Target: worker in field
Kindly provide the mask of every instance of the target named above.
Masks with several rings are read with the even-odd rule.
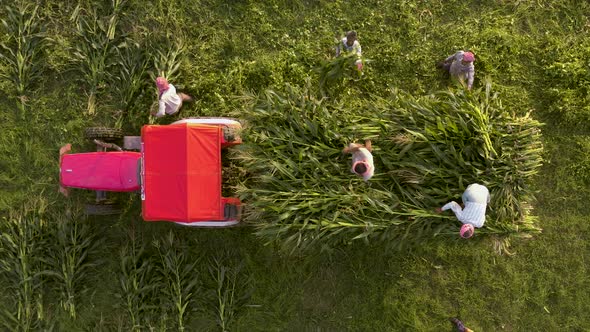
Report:
[[[348,54],[352,54],[356,55],[357,59],[354,63],[359,71],[362,71],[363,65],[361,58],[362,54],[361,45],[357,39],[357,35],[356,31],[348,31],[345,36],[338,44],[336,48],[336,57],[337,57],[344,53]]]
[[[484,224],[487,205],[490,201],[490,196],[489,191],[485,186],[475,183],[469,185],[462,195],[463,207],[454,201],[452,201],[446,204],[441,208],[436,208],[436,213],[441,213],[446,210],[450,209],[454,212],[456,216],[463,224],[460,230],[460,236],[464,238],[469,238],[474,234],[475,228],[481,228]]]
[[[364,179],[364,181],[368,181],[372,177],[374,173],[374,165],[373,161],[371,140],[365,140],[365,144],[351,143],[343,149],[343,153],[352,153],[352,165],[351,172],[356,174]]]
[[[465,327],[461,320],[460,320],[456,318],[451,318],[450,320],[452,324],[456,327],[456,331],[461,332],[473,332],[473,330],[469,329],[470,328]]]
[[[459,51],[454,54],[448,57],[442,62],[436,66],[446,71],[450,74],[452,78],[458,80],[464,85],[466,81],[468,91],[469,89],[470,91],[473,85],[474,77],[475,72],[474,65],[475,58],[472,52]]]
[[[163,77],[157,77],[156,81],[156,85],[158,89],[159,95],[159,106],[157,112],[152,111],[152,115],[157,117],[161,117],[165,115],[170,115],[174,114],[178,112],[182,106],[183,102],[191,102],[193,98],[188,95],[183,93],[177,93],[175,87],[167,81],[167,79]]]

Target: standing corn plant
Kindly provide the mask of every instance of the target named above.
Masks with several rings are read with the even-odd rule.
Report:
[[[139,102],[146,91],[150,91],[147,88],[147,71],[149,56],[143,51],[144,47],[128,39],[125,47],[121,47],[117,48],[117,58],[115,62],[118,69],[118,73],[115,77],[118,107],[121,113],[119,117],[117,127],[121,127],[123,119],[126,118],[132,122],[139,112],[143,111],[144,104]]]
[[[73,320],[77,318],[78,309],[77,304],[80,298],[89,290],[88,283],[88,278],[94,267],[101,263],[99,260],[91,260],[89,257],[97,248],[99,244],[91,227],[87,222],[78,220],[79,216],[68,217],[63,215],[59,215],[55,217],[54,223],[57,228],[56,237],[52,242],[52,249],[49,253],[50,258],[49,262],[50,270],[47,274],[55,279],[55,287],[60,297],[60,305]]]
[[[43,297],[44,276],[47,272],[43,259],[44,254],[48,251],[48,228],[46,222],[38,216],[32,213],[17,212],[2,220],[2,232],[0,236],[0,272],[6,281],[3,285],[4,292],[8,293],[10,298],[13,302],[3,304],[0,312],[1,322],[6,331],[26,331],[37,330],[50,326],[44,317],[45,311]]]
[[[228,331],[230,326],[239,310],[245,305],[253,290],[250,284],[251,280],[244,270],[244,261],[232,256],[229,252],[224,252],[211,259],[208,263],[212,297],[211,295],[210,305],[216,321],[221,331]]]
[[[185,53],[186,47],[183,35],[179,34],[172,36],[168,35],[163,41],[155,42],[152,47],[154,56],[153,61],[153,65],[155,69],[155,74],[154,79],[158,76],[166,77],[168,80],[173,81],[177,78],[182,61],[184,61],[186,56]]]
[[[434,208],[460,195],[468,184],[478,182],[490,187],[492,198],[486,227],[477,233],[500,234],[521,234],[536,231],[535,218],[529,215],[531,194],[530,183],[541,164],[540,124],[529,116],[519,117],[504,110],[497,96],[492,95],[488,86],[485,92],[463,93],[444,92],[417,98],[407,94],[395,93],[389,98],[374,97],[368,102],[359,102],[355,105],[334,103],[314,97],[310,90],[288,87],[284,93],[269,91],[261,95],[244,116],[249,124],[243,135],[245,143],[238,157],[251,176],[238,190],[252,209],[248,220],[258,228],[258,234],[268,241],[278,240],[289,249],[304,247],[314,243],[380,239],[397,247],[440,235],[456,234],[459,224],[454,217],[434,214]],[[376,173],[368,185],[350,173],[350,160],[340,153],[345,144],[365,139],[373,140]]]
[[[107,82],[110,77],[113,66],[113,59],[118,49],[126,46],[121,36],[117,34],[120,12],[117,6],[120,5],[120,1],[113,1],[112,13],[107,20],[103,19],[98,13],[96,9],[91,11],[87,11],[78,6],[71,18],[76,22],[77,30],[76,28],[77,41],[71,50],[76,68],[81,74],[80,81],[85,88],[88,99],[87,104],[87,114],[92,115],[96,113],[97,103],[97,98],[101,91],[107,87]]]
[[[0,61],[4,62],[6,70],[0,72],[1,77],[11,82],[20,112],[20,117],[25,118],[25,107],[27,99],[27,94],[31,94],[31,89],[36,82],[41,78],[44,64],[44,49],[47,45],[49,41],[44,34],[42,25],[37,12],[38,6],[33,6],[25,1],[16,1],[11,5],[6,7],[6,16],[0,20],[8,37],[5,41],[0,43]]]
[[[163,285],[161,275],[155,274],[155,268],[156,264],[155,257],[147,254],[144,246],[140,246],[134,233],[131,233],[128,245],[121,250],[120,261],[120,272],[119,283],[121,291],[119,295],[122,303],[121,307],[128,315],[131,325],[130,330],[135,331],[140,331],[146,328],[150,324],[149,317],[153,317],[156,310],[156,302],[157,294]]]
[[[155,245],[160,261],[158,266],[158,270],[162,283],[160,290],[161,303],[164,304],[163,308],[167,313],[171,313],[175,318],[175,326],[177,331],[185,331],[186,326],[187,314],[190,310],[193,303],[193,298],[198,289],[200,280],[196,268],[197,260],[189,261],[189,257],[185,255],[186,247],[182,244],[181,239],[175,237],[174,233],[170,231],[163,241],[156,240]]]

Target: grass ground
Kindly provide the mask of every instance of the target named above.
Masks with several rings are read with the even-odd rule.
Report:
[[[588,108],[590,6],[580,1],[393,1],[367,0],[353,5],[343,1],[158,1],[114,1],[115,9],[108,2],[80,1],[83,14],[103,23],[118,22],[112,40],[98,27],[77,29],[76,6],[67,2],[39,1],[39,21],[52,44],[34,57],[34,63],[42,64],[42,76],[31,79],[24,110],[19,107],[10,63],[2,61],[0,71],[9,75],[0,81],[0,213],[3,218],[0,263],[5,290],[0,298],[7,313],[0,316],[4,329],[76,331],[152,330],[189,330],[290,331],[450,331],[449,316],[459,316],[475,331],[584,331],[590,329],[588,269],[588,203],[590,191]],[[273,246],[263,246],[248,228],[224,230],[198,230],[140,222],[138,197],[130,198],[125,214],[115,219],[77,217],[76,207],[87,198],[83,192],[66,201],[57,194],[57,149],[67,141],[81,149],[84,126],[115,123],[134,133],[148,120],[147,112],[156,94],[150,77],[163,71],[198,100],[183,111],[185,116],[221,116],[239,113],[242,101],[234,97],[289,83],[303,85],[307,76],[317,81],[313,69],[332,56],[333,36],[352,28],[358,30],[365,57],[372,59],[360,81],[345,81],[332,91],[332,97],[351,102],[397,88],[419,95],[446,88],[448,82],[433,68],[434,63],[457,49],[473,49],[477,56],[476,88],[483,86],[483,78],[490,77],[505,104],[520,114],[532,109],[544,123],[546,162],[535,182],[538,191],[535,212],[544,231],[531,239],[512,241],[513,256],[494,254],[490,238],[476,238],[471,241],[433,240],[418,248],[393,253],[380,245],[357,244],[298,255],[286,255]],[[21,279],[25,271],[38,271],[56,251],[78,258],[74,303],[76,316],[70,314],[58,263],[52,272]],[[45,220],[30,235],[40,246],[31,259],[12,259],[10,248],[17,247],[7,225],[19,211],[32,226],[35,218]],[[55,243],[57,222],[64,218],[89,224],[96,246],[84,247],[73,232],[61,247]],[[83,33],[101,43],[100,50],[111,50],[94,86],[90,80],[93,60],[100,63],[101,55],[84,49]],[[141,59],[160,50],[177,59],[172,65],[157,57],[149,58],[145,73],[118,62],[133,55]],[[3,26],[0,43],[14,46],[10,30]],[[188,313],[179,321],[177,302],[186,303]],[[97,95],[95,114],[87,113],[91,94]],[[136,291],[123,291],[124,282],[136,279]],[[137,43],[140,47],[117,48],[124,41]],[[175,265],[161,257],[184,258]],[[136,261],[123,260],[135,251]],[[123,78],[124,68],[136,74]],[[3,8],[0,17],[8,20],[7,9]],[[214,278],[223,269],[225,279]],[[132,52],[121,58],[117,52]],[[21,242],[28,249],[35,244]],[[87,58],[73,56],[78,51]],[[165,242],[172,235],[173,245]]]

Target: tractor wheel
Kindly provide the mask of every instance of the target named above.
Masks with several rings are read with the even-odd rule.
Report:
[[[104,203],[100,204],[94,203],[90,203],[85,205],[85,214],[88,215],[114,215],[119,214],[122,212],[120,208],[115,204],[111,203]]]
[[[98,139],[109,142],[115,141],[120,139],[123,137],[123,133],[121,129],[110,128],[106,127],[90,127],[85,129],[85,137],[89,139]]]

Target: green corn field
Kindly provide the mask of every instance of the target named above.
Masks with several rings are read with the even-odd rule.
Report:
[[[13,0],[0,3],[0,285],[0,331],[451,331],[450,317],[457,317],[474,331],[587,331],[590,326],[588,281],[590,172],[590,37],[590,4],[585,1],[366,0],[361,2],[301,0],[234,1],[126,0],[97,1]],[[119,205],[121,213],[113,216],[86,216],[81,211],[96,198],[93,192],[73,189],[69,198],[59,194],[59,148],[70,142],[75,153],[97,149],[84,135],[87,127],[103,126],[119,129],[127,135],[138,135],[143,124],[168,124],[185,117],[231,117],[241,121],[243,144],[227,149],[222,156],[223,197],[240,196],[244,206],[241,225],[225,229],[202,229],[142,220],[139,193],[114,193],[108,198]],[[452,200],[461,203],[461,194],[470,183],[484,184],[491,192],[485,223],[470,240],[459,237],[460,222],[450,210],[439,214],[435,209]],[[438,69],[435,65],[460,49],[475,53],[475,81],[471,92]],[[155,118],[149,112],[158,106],[155,77],[166,76],[178,90],[193,97],[177,115]],[[341,151],[350,143],[368,140],[372,142],[376,174],[367,182],[351,172],[351,155]],[[355,67],[356,56],[335,56],[335,46],[349,29],[357,31],[362,50],[362,72]]]

